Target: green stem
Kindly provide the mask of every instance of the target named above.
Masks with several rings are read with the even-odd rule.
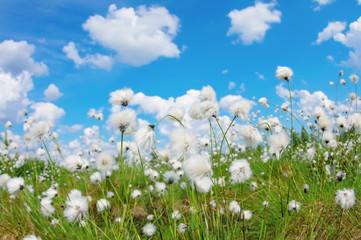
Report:
[[[172,115],[169,114],[165,116],[159,120],[154,124],[153,125],[155,126],[164,119],[168,117],[170,117],[174,119],[179,122],[180,126],[181,125],[184,129],[185,127],[180,120]]]

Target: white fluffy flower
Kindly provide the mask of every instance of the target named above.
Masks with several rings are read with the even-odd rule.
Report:
[[[176,118],[180,121],[182,121],[185,114],[185,112],[184,108],[171,108],[169,111],[169,115],[171,115]],[[170,118],[170,120],[175,121],[177,121],[173,118]]]
[[[97,185],[103,181],[102,175],[98,172],[94,172],[90,177],[90,180],[92,184]]]
[[[96,167],[98,170],[103,172],[112,170],[112,169],[115,164],[115,162],[111,154],[107,152],[103,152],[97,157],[95,163]]]
[[[132,198],[135,199],[139,198],[141,195],[142,194],[141,191],[137,190],[134,190],[131,195]]]
[[[293,72],[291,68],[287,67],[278,66],[276,72],[276,77],[281,80],[284,80],[289,81],[291,78],[293,74]]]
[[[355,192],[354,194],[354,189],[345,189],[347,188],[341,190],[337,190],[335,200],[335,202],[341,205],[342,209],[346,210],[351,208],[355,205],[356,201]]]
[[[136,131],[134,136],[134,140],[139,149],[146,152],[152,149],[154,145],[156,140],[155,137],[154,125],[148,125],[141,128]]]
[[[351,115],[348,118],[348,125],[352,128],[356,130],[360,130],[361,128],[361,114],[359,113],[355,113]]]
[[[184,233],[185,231],[188,227],[188,225],[183,223],[180,223],[178,227],[179,234],[180,233]]]
[[[195,146],[195,137],[186,130],[182,128],[180,128],[173,131],[170,137],[171,143],[171,150],[173,154],[176,159],[189,156],[194,150]]]
[[[194,119],[200,120],[204,118],[204,115],[203,110],[200,103],[199,102],[195,102],[191,107],[190,112],[190,116]]]
[[[250,165],[247,160],[243,159],[239,159],[241,160],[234,160],[230,166],[229,169],[230,174],[231,172],[231,183],[235,184],[238,183],[242,183],[246,181],[251,178],[252,174],[252,169],[251,171]]]
[[[166,192],[167,185],[165,183],[161,182],[156,182],[155,185],[155,190],[158,194],[159,195],[164,195]]]
[[[294,200],[291,200],[293,201],[289,202],[288,206],[288,210],[291,211],[296,210],[297,212],[299,211],[301,206],[300,207],[300,203]]]
[[[36,139],[37,141],[41,141],[48,137],[49,135],[50,130],[50,126],[49,126],[48,122],[44,121],[40,121],[32,126],[30,130],[30,136],[32,139]]]
[[[41,238],[34,235],[29,235],[25,236],[22,240],[41,240]]]
[[[172,219],[178,220],[181,219],[182,215],[181,214],[178,210],[176,210],[172,213],[171,217],[172,215]]]
[[[272,135],[268,137],[268,143],[270,147],[270,153],[271,155],[275,155],[278,159],[280,154],[289,144],[290,143],[290,139],[286,132],[280,132],[280,133]]]
[[[212,188],[213,184],[211,180],[211,178],[213,174],[212,167],[208,155],[192,155],[192,156],[186,159],[183,163],[183,168],[185,172],[188,177],[195,185],[198,191],[202,193],[206,193],[207,192]]]
[[[176,172],[172,171],[168,171],[163,174],[163,180],[169,184],[174,184],[178,183],[178,182],[180,178],[178,174]]]
[[[0,188],[5,189],[6,189],[6,185],[7,183],[11,178],[8,174],[4,173],[5,174],[0,175]]]
[[[252,212],[249,210],[243,210],[241,214],[241,219],[244,220],[242,219],[246,220],[250,220],[252,217]]]
[[[356,84],[358,82],[359,78],[357,75],[354,74],[350,76],[350,80],[354,83]]]
[[[110,116],[109,120],[112,126],[116,128],[118,130],[126,135],[130,135],[135,129],[135,125],[136,115],[135,111],[130,109],[126,109],[120,112],[114,113]]]
[[[326,131],[326,130],[330,129],[331,125],[332,124],[330,119],[329,116],[325,115],[323,115],[318,118],[317,123],[319,127],[322,131]]]
[[[8,191],[10,195],[17,195],[20,191],[24,189],[25,185],[24,179],[21,177],[16,177],[18,178],[13,178],[9,180],[8,181],[6,185]]]
[[[68,155],[61,164],[64,168],[66,168],[69,172],[73,172],[77,170],[80,170],[85,163],[86,163],[84,159],[81,156],[77,155]]]
[[[87,216],[88,210],[88,198],[81,195],[81,191],[74,189],[68,195],[67,199],[65,203],[66,207],[63,213],[68,222],[76,221],[80,221],[83,218]]]
[[[207,118],[214,117],[216,117],[218,115],[219,111],[219,106],[217,102],[213,101],[206,101],[201,103],[201,107],[203,112],[203,116]]]
[[[248,116],[249,112],[251,108],[250,102],[246,100],[242,100],[240,101],[235,103],[230,107],[230,111],[232,115],[237,117],[241,120],[246,120]]]
[[[336,120],[336,124],[338,128],[343,129],[345,129],[347,126],[347,122],[345,117],[343,116],[339,116]]]
[[[106,210],[110,208],[110,202],[108,200],[104,199],[99,199],[101,200],[98,200],[96,204],[97,210],[99,212]]]
[[[232,200],[229,204],[228,210],[232,213],[238,215],[240,213],[241,209],[240,205],[237,203],[239,202],[237,202],[233,200],[233,202]]]
[[[153,236],[154,235],[156,231],[156,227],[155,225],[151,223],[148,223],[144,225],[142,229],[143,234],[150,236]]]
[[[133,92],[131,89],[124,89],[120,90],[117,90],[113,92],[110,93],[110,97],[109,102],[116,105],[121,105],[126,107],[128,105],[132,98],[134,93]]]
[[[243,125],[236,129],[239,134],[240,134],[242,139],[248,146],[252,146],[252,147],[256,146],[262,142],[262,136],[258,129],[253,127],[252,125]]]
[[[52,199],[48,198],[43,198],[40,203],[41,205],[41,211],[43,215],[44,216],[48,218],[52,216],[55,212],[55,208],[54,208]]]
[[[205,101],[215,101],[216,99],[216,94],[214,90],[211,86],[204,86],[201,91],[200,94],[200,100]]]

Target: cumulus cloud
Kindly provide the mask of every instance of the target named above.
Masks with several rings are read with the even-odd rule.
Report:
[[[21,74],[24,71],[26,71],[33,75],[39,76],[48,74],[48,69],[46,65],[42,62],[36,62],[31,56],[35,51],[35,45],[29,44],[25,41],[21,41],[17,42],[12,40],[6,40],[0,43],[0,68],[2,68],[4,72],[10,72],[14,76]]]
[[[39,102],[31,104],[30,108],[34,110],[34,112],[30,115],[33,116],[35,119],[40,120],[44,120],[48,121],[49,120],[54,122],[59,119],[65,115],[65,113],[64,109],[60,108],[52,103],[48,102]]]
[[[3,122],[6,120],[17,122],[21,121],[21,115],[20,111],[25,108],[30,104],[27,93],[33,89],[33,82],[31,76],[29,72],[24,72],[14,77],[10,73],[6,73],[0,69],[0,104],[0,121]]]
[[[141,6],[136,9],[132,8],[124,8],[117,9],[116,5],[112,4],[109,8],[106,16],[96,15],[89,17],[82,26],[85,31],[88,31],[91,39],[105,48],[116,52],[116,59],[122,63],[128,64],[134,66],[140,66],[145,65],[161,57],[166,57],[170,58],[179,57],[181,51],[173,41],[180,27],[178,17],[169,13],[165,7],[151,7]],[[83,64],[84,60],[80,57],[78,52],[73,44],[68,44],[64,50],[69,58],[79,65]],[[97,61],[102,61],[99,56],[97,59],[90,59],[94,65]]]
[[[114,60],[113,57],[104,55],[98,53],[94,54],[86,54],[86,56],[82,58],[79,54],[79,52],[77,48],[76,47],[74,42],[69,42],[68,45],[64,46],[62,50],[70,60],[72,60],[77,68],[78,68],[83,65],[89,65],[94,68],[98,68],[103,69],[108,71],[111,70],[114,64]]]
[[[231,27],[228,29],[227,36],[236,35],[238,36],[237,40],[232,43],[237,43],[241,41],[243,44],[248,45],[252,44],[254,42],[262,42],[264,38],[266,33],[270,28],[272,23],[281,23],[281,13],[279,10],[275,10],[274,8],[276,4],[274,2],[268,3],[256,2],[254,6],[251,6],[241,10],[234,9],[227,15],[231,20]]]
[[[318,37],[315,43],[315,44],[319,44],[318,45],[325,41],[326,41],[332,38],[338,33],[340,33],[344,31],[346,27],[346,22],[335,21],[333,22],[329,22],[327,26],[322,31],[318,33]]]
[[[314,1],[317,5],[314,9],[315,11],[319,11],[321,8],[321,7],[329,4],[335,1],[336,0],[313,0],[313,3]]]
[[[258,79],[264,80],[265,79],[264,75],[261,74],[257,72],[254,73],[257,75]]]
[[[224,74],[226,74],[230,71],[228,69],[224,69],[224,71],[223,69],[221,73]]]
[[[57,99],[61,97],[62,95],[63,97],[63,93],[60,92],[58,87],[56,85],[52,84],[51,83],[45,91],[44,89],[44,94],[46,102],[47,101],[52,101]]]
[[[334,61],[334,57],[332,55],[328,55],[326,58],[328,59],[326,60],[333,61]]]
[[[232,81],[230,83],[229,81],[228,90],[231,90],[235,88],[236,87],[236,83]]]
[[[58,128],[57,132],[60,133],[64,134],[69,133],[73,133],[79,131],[83,129],[83,125],[79,124],[75,124],[71,126],[63,125],[62,125]]]

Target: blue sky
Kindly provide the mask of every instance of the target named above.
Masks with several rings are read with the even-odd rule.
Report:
[[[90,108],[103,109],[106,120],[111,106],[108,102],[109,92],[126,87],[131,88],[135,93],[141,92],[148,96],[159,96],[165,99],[182,96],[190,89],[200,90],[204,85],[210,85],[216,90],[218,98],[228,95],[240,95],[248,99],[266,97],[272,102],[280,104],[284,102],[275,89],[281,82],[274,77],[277,66],[289,66],[294,70],[292,89],[306,89],[312,94],[316,91],[322,91],[332,99],[335,90],[329,85],[329,81],[337,81],[339,69],[343,69],[345,73],[344,77],[348,82],[348,76],[354,73],[359,74],[361,66],[361,35],[350,31],[350,24],[357,21],[361,14],[361,7],[357,0],[317,0],[291,1],[287,0],[269,1],[145,1],[96,1],[74,0],[50,1],[46,0],[28,1],[13,0],[2,2],[0,6],[0,44],[9,49],[24,40],[26,46],[32,45],[34,51],[21,49],[10,51],[0,50],[0,67],[5,75],[9,71],[13,79],[23,70],[30,72],[30,81],[34,86],[23,90],[13,98],[0,104],[0,118],[3,123],[9,119],[17,122],[12,109],[28,108],[30,115],[35,109],[35,104],[50,102],[52,111],[63,109],[64,113],[55,118],[57,126],[71,126],[78,123],[84,128],[92,125],[95,121],[86,116]],[[112,29],[107,30],[105,26],[97,30],[94,22],[85,29],[84,24],[95,15],[105,19],[111,5],[114,12],[123,9],[138,11],[141,5],[145,6],[143,10],[147,13],[152,8],[166,10],[145,23],[142,29],[137,29],[137,34],[149,31],[156,23],[157,16],[165,16],[164,26],[156,30],[163,32],[163,43],[152,45],[157,40],[151,39],[137,44],[128,51],[129,43],[120,44],[121,39],[126,37],[126,30],[111,36]],[[263,4],[270,16],[264,17],[265,12],[251,12],[245,19],[241,28],[235,27],[239,34],[227,35],[231,26],[231,19],[228,15],[231,11],[242,12],[258,7]],[[94,65],[91,59],[98,54],[108,57],[113,64],[107,65],[105,70]],[[79,55],[81,63],[77,65],[63,50],[71,41]],[[49,101],[43,94],[50,84],[54,84],[60,91],[59,98]],[[330,27],[317,44],[318,34],[333,22],[339,22]],[[153,60],[141,60],[147,56],[140,52],[153,48],[150,54]],[[163,46],[176,47],[176,50],[160,53]],[[349,62],[349,51],[355,52],[355,57]],[[255,38],[249,31],[260,28]],[[346,98],[348,92],[344,89],[339,92]],[[27,56],[20,56],[17,51],[28,52]],[[79,133],[74,133],[63,137],[69,139]],[[125,56],[130,56],[131,60],[125,61],[120,59]],[[13,41],[5,46],[4,42],[9,40]],[[141,18],[140,12],[136,12],[137,17]],[[230,88],[230,83],[236,86]]]

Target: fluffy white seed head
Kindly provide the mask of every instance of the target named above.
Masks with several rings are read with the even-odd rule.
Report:
[[[215,101],[216,99],[216,94],[214,90],[211,86],[204,86],[201,91],[200,94],[200,100],[205,101]]]
[[[251,108],[250,102],[246,100],[242,100],[240,101],[235,103],[230,107],[230,111],[232,115],[237,117],[241,120],[246,120],[248,117],[249,112]]]
[[[4,173],[5,174],[1,174],[0,177],[0,188],[5,189],[6,189],[6,186],[8,182],[11,178],[8,174]]]
[[[354,74],[350,76],[351,83],[352,82],[356,84],[359,80],[359,77],[356,75]]]
[[[18,194],[19,192],[25,188],[25,183],[23,178],[22,177],[18,177],[16,178],[12,178],[9,180],[8,181],[6,185],[8,191],[10,195],[14,195],[14,196]]]
[[[229,171],[231,175],[231,179],[230,180],[232,184],[241,183],[242,183],[246,181],[251,178],[252,174],[252,171],[250,165],[247,160],[243,159],[239,159],[241,160],[234,160],[231,164],[229,168]]]
[[[294,200],[290,201],[292,202],[289,202],[288,206],[288,210],[290,211],[294,211],[295,210],[297,212],[299,212],[301,205],[300,207],[300,203]]]
[[[240,213],[241,209],[240,204],[239,206],[238,202],[233,200],[233,202],[232,200],[229,204],[228,210],[232,213],[238,215]]]
[[[110,97],[109,102],[115,105],[128,106],[128,105],[132,98],[134,93],[133,92],[131,89],[123,89],[121,90],[117,90],[113,92],[110,93]]]
[[[278,66],[276,72],[276,77],[281,80],[284,80],[289,81],[291,78],[293,74],[293,72],[291,68],[287,67]]]
[[[48,218],[50,218],[55,212],[55,208],[54,208],[52,199],[48,198],[43,198],[40,203],[41,205],[41,209],[42,215]]]
[[[237,130],[237,132],[241,135],[241,139],[244,141],[247,146],[251,146],[252,147],[256,146],[262,142],[262,136],[258,129],[253,127],[252,125],[241,125]]]
[[[201,107],[203,112],[203,116],[207,118],[214,117],[216,117],[218,115],[219,111],[219,106],[217,102],[213,101],[206,101],[201,103]]]
[[[135,129],[135,125],[136,115],[135,111],[130,109],[125,109],[125,110],[115,113],[114,113],[110,116],[109,120],[112,126],[116,128],[118,130],[126,135],[130,135]]]
[[[100,171],[104,172],[107,171],[111,171],[114,165],[115,165],[115,161],[111,154],[108,152],[103,152],[97,157],[95,162],[96,168]]]
[[[31,127],[30,132],[29,134],[31,138],[37,140],[37,141],[41,141],[47,138],[49,135],[50,130],[51,130],[49,125],[48,122],[44,121],[39,121],[41,122],[36,123]]]
[[[83,218],[87,216],[88,212],[88,198],[83,196],[79,190],[73,189],[68,195],[66,202],[65,201],[66,207],[63,213],[68,222],[79,221]]]
[[[174,158],[176,159],[189,156],[191,153],[195,151],[196,144],[195,143],[195,137],[191,134],[185,129],[181,128],[178,128],[173,131],[170,137],[171,143],[171,151],[173,155]]]
[[[99,199],[101,200],[98,200],[96,204],[97,210],[99,212],[104,211],[110,208],[110,202],[108,200],[104,199]]]
[[[351,208],[355,205],[356,201],[355,192],[354,194],[354,189],[345,189],[347,188],[341,190],[337,190],[335,200],[335,202],[341,205],[342,209],[346,210]]]
[[[156,140],[155,137],[154,125],[147,125],[137,130],[134,135],[134,140],[139,149],[142,151],[148,152],[149,151],[153,148],[154,145]]]
[[[148,223],[144,225],[142,229],[143,234],[147,235],[148,236],[152,236],[154,235],[156,231],[156,227],[155,225],[151,223]]]
[[[200,120],[204,119],[205,116],[204,115],[203,110],[201,104],[202,103],[196,102],[191,106],[190,111],[190,115],[193,119]]]

